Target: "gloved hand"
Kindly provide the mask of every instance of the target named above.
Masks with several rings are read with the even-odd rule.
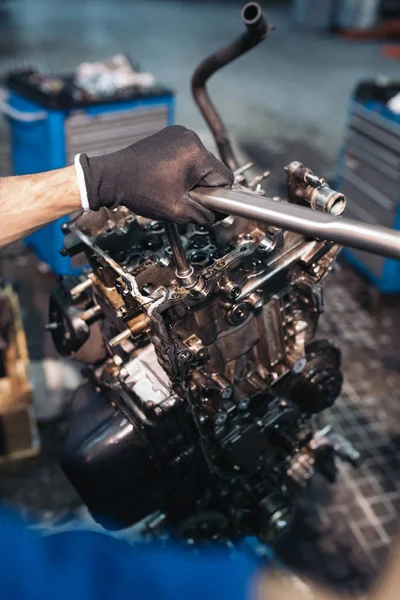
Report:
[[[88,210],[97,210],[102,207],[113,208],[119,205],[124,205],[138,215],[156,220],[169,219],[181,225],[193,221],[201,225],[211,225],[215,219],[214,213],[201,205],[190,197],[189,191],[198,186],[231,186],[233,182],[233,173],[207,151],[196,134],[181,126],[171,126],[118,152],[98,157],[88,158],[86,154],[81,154],[76,157],[75,162],[83,207]]]

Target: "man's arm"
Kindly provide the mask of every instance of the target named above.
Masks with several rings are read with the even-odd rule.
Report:
[[[7,244],[52,221],[82,208],[86,210],[98,210],[103,207],[109,208],[124,205],[137,214],[154,220],[169,219],[181,224],[193,221],[201,225],[211,225],[215,218],[214,214],[191,198],[189,191],[198,186],[231,186],[234,175],[205,148],[196,134],[180,126],[171,126],[120,151],[103,156],[90,158],[83,154],[76,157],[75,166],[40,174],[0,179],[0,246]]]
[[[65,168],[40,174],[0,178],[0,246],[4,246],[57,219],[82,208],[80,194],[74,165]]]

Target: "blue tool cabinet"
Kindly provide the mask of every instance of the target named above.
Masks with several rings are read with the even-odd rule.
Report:
[[[393,113],[383,101],[367,99],[353,101],[350,109],[344,146],[339,162],[337,186],[347,197],[347,206],[344,216],[376,225],[381,225],[400,230],[400,115]],[[400,293],[400,262],[359,251],[344,248],[342,256],[362,274],[382,293]]]
[[[40,98],[31,93],[25,94],[23,88],[15,90],[11,87],[7,101],[2,107],[10,125],[12,166],[14,175],[30,174],[60,168],[73,163],[76,153],[85,152],[90,156],[103,154],[120,149],[158,131],[174,122],[174,97],[172,92],[163,88],[157,88],[146,93],[134,94],[128,98],[119,99],[114,102],[97,102],[91,105],[57,108],[46,106]],[[68,217],[49,225],[26,238],[26,243],[30,245],[41,259],[49,264],[56,274],[78,274],[82,269],[73,265],[69,257],[62,257],[59,252],[63,242],[60,226]]]

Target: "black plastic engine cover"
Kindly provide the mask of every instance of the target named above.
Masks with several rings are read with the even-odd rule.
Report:
[[[140,437],[136,428],[126,417],[98,392],[86,400],[73,421],[62,455],[62,465],[66,475],[96,520],[108,529],[118,529],[134,524],[153,512],[164,507],[166,503],[165,492],[160,482],[160,478],[154,463],[150,458],[148,448]]]

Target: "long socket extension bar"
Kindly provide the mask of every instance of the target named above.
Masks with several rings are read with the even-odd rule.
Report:
[[[366,224],[346,218],[335,216],[283,201],[276,200],[240,189],[210,188],[199,188],[191,191],[191,196],[205,207],[214,211],[256,220],[264,222],[270,225],[319,239],[332,241],[341,245],[400,260],[400,234],[393,230],[382,226]]]

